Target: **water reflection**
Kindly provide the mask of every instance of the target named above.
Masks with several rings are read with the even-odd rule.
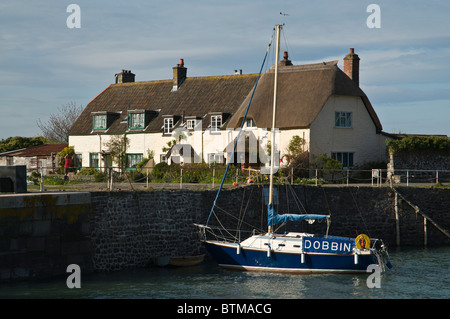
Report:
[[[80,289],[67,289],[65,276],[50,280],[31,282],[0,284],[0,298],[118,298],[211,299],[216,298],[227,299],[231,298],[240,299],[295,299],[312,298],[316,299],[331,298],[450,298],[450,285],[448,273],[450,262],[450,247],[434,249],[403,250],[391,252],[391,260],[395,268],[381,275],[381,288],[368,288],[367,279],[370,273],[364,274],[341,275],[333,274],[301,275],[237,272],[220,269],[214,261],[206,261],[197,266],[181,268],[151,268],[128,270],[117,272],[82,275]]]

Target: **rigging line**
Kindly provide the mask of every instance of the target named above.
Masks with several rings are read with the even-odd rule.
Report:
[[[322,189],[322,193],[323,191],[324,196],[328,211],[328,212],[331,217],[331,212],[327,197],[325,191],[323,187],[321,187]]]
[[[216,208],[220,209],[222,212],[226,214],[235,219],[239,219],[237,217],[230,213],[220,207],[216,205]],[[242,226],[242,222],[243,223],[248,226],[254,229],[257,229],[258,231],[262,231],[262,229],[255,226],[247,222],[243,221],[242,220],[241,224]],[[216,214],[214,212],[214,214],[216,217],[216,219],[218,219]],[[218,222],[220,223],[219,219]]]
[[[255,91],[261,75],[263,67],[264,67],[268,53],[270,49],[274,37],[274,33],[273,31],[272,38],[269,44],[265,55],[255,84],[252,93],[245,113],[241,124],[240,129],[236,138],[233,149],[224,174],[219,188],[213,203],[209,216],[207,220],[206,225],[208,225],[209,221],[218,198],[223,186],[228,170],[231,163],[231,159],[234,159],[234,156],[238,141],[248,113],[249,108],[251,104]]]
[[[244,218],[245,214],[244,215],[244,216],[242,215],[244,203],[245,195],[245,188],[243,188],[243,192],[242,196],[241,205],[239,213],[238,223],[236,231],[237,233],[239,230],[241,225],[240,221]],[[236,235],[237,237],[237,234]]]
[[[219,228],[219,230],[223,238],[225,238],[225,237],[222,233],[222,231],[225,231],[229,236],[235,240],[236,240],[236,237],[231,234],[232,233],[228,231],[223,225],[217,217],[217,216],[214,211],[214,214],[216,217],[218,223],[220,224],[221,228]]]
[[[369,230],[365,222],[365,220],[362,215],[356,200],[350,188],[349,187],[349,191],[352,197],[355,204],[355,206],[359,214],[364,225],[365,229],[366,232],[369,233]]]
[[[242,218],[241,216],[238,222],[238,227],[237,231],[239,231],[241,227],[245,217],[250,201],[254,188],[252,186],[249,196],[249,198],[246,205],[244,210],[243,213]],[[242,206],[241,209],[242,211]]]
[[[301,202],[301,201],[298,197],[294,190],[294,189],[291,184],[290,186],[288,183],[289,187],[289,189],[293,195],[294,200],[300,212],[301,211],[301,207],[306,215],[307,213],[307,212],[305,208]]]

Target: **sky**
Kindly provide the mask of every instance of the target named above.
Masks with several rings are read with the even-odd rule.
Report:
[[[415,134],[450,134],[450,1],[434,0],[423,1],[361,0],[220,0],[167,0],[97,1],[79,0],[16,0],[0,2],[0,140],[12,136],[38,136],[43,134],[37,125],[38,118],[44,123],[64,105],[72,101],[84,107],[103,90],[115,81],[114,75],[123,69],[130,70],[136,74],[136,81],[172,79],[172,68],[183,57],[188,77],[233,74],[234,70],[241,69],[243,73],[258,73],[275,24],[284,24],[281,40],[281,52],[286,51],[294,64],[304,64],[335,60],[340,60],[338,66],[343,69],[343,58],[353,47],[360,58],[360,86],[369,98],[382,124],[384,132]],[[79,19],[73,19],[76,12],[68,9],[71,4],[79,5]],[[370,4],[378,4],[379,11],[367,10]],[[78,20],[80,28],[69,28]],[[379,27],[373,27],[376,21]]]

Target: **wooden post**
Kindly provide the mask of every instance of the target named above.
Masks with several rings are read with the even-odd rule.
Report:
[[[409,186],[409,170],[407,170],[407,186]]]
[[[395,199],[394,208],[396,223],[396,244],[399,248],[400,244],[400,230],[399,219],[398,202],[398,195],[396,191],[395,193]]]
[[[40,187],[40,191],[43,192],[44,192],[45,189],[44,188],[43,173],[43,169],[41,166],[41,176]]]
[[[180,189],[182,189],[182,185],[183,173],[182,174],[183,170],[181,167],[180,172]]]
[[[427,244],[427,220],[424,216],[423,220],[424,218],[424,245],[426,248]]]

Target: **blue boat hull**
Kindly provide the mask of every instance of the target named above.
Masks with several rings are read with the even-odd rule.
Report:
[[[378,263],[377,257],[372,254],[362,255],[358,255],[356,260],[354,254],[333,254],[305,253],[302,259],[301,253],[296,253],[278,252],[272,251],[269,257],[267,250],[261,250],[241,248],[238,254],[237,245],[223,244],[219,242],[206,241],[205,245],[208,251],[221,267],[229,269],[252,271],[287,272],[292,273],[310,273],[333,272],[366,272],[369,265]]]

